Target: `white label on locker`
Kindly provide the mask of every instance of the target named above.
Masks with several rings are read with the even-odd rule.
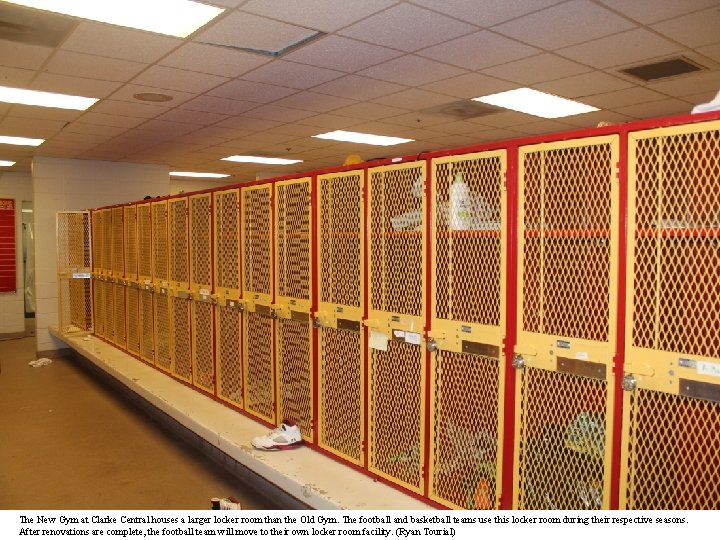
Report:
[[[88,272],[73,272],[72,274],[72,278],[75,279],[89,279],[92,275]]]
[[[720,363],[716,363],[701,361],[697,361],[697,370],[698,374],[720,377]]]
[[[679,358],[678,363],[679,367],[694,368],[692,369],[697,368],[697,362],[694,360],[683,358]]]
[[[421,343],[421,336],[419,333],[407,332],[405,334],[405,339],[406,343],[412,344],[415,345],[420,345]]]
[[[470,333],[472,332],[472,328],[469,326],[461,326],[461,331],[464,333]]]
[[[399,330],[393,330],[393,333],[394,337],[399,338],[405,338],[406,336],[406,335],[405,331]]]
[[[151,284],[151,280],[149,279],[145,279],[144,282],[145,285],[149,285]]]
[[[382,351],[387,351],[388,347],[388,337],[386,334],[371,329],[369,339],[369,346],[374,349]]]
[[[296,300],[290,300],[289,303],[291,305],[296,305]]]
[[[589,356],[587,352],[577,352],[575,356],[577,358],[575,359],[583,360],[587,360]]]
[[[210,295],[210,291],[207,289],[200,289],[199,292],[200,295],[203,296],[208,296]]]
[[[568,341],[562,340],[557,340],[556,342],[556,346],[559,348],[566,349],[570,349],[571,345],[572,344]]]
[[[344,311],[342,307],[336,307],[336,310],[334,310],[338,313],[343,313],[343,311]]]

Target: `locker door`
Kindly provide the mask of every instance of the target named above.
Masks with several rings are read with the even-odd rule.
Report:
[[[504,372],[501,352],[505,333],[506,263],[507,239],[504,234],[507,202],[505,187],[506,150],[432,159],[431,194],[432,198],[431,261],[431,326],[429,331],[431,356],[431,376],[430,498],[450,507],[470,509],[491,509],[499,506],[502,464],[502,405],[504,398]],[[462,181],[467,187],[468,215],[451,214],[458,211],[458,190]],[[417,220],[402,225],[417,226]],[[421,186],[417,186],[416,195],[420,195]]]
[[[213,212],[214,222],[214,270],[215,296],[217,301],[216,314],[216,392],[220,399],[239,408],[243,408],[242,345],[242,315],[240,299],[240,263],[239,252],[240,230],[240,194],[238,188],[215,192]]]
[[[111,285],[113,297],[113,314],[112,318],[113,326],[113,343],[118,347],[125,350],[127,346],[126,329],[126,306],[124,244],[124,214],[123,207],[116,207],[112,209],[112,227],[111,240],[112,260]]]
[[[138,276],[138,247],[137,224],[137,205],[131,204],[123,207],[124,221],[124,249],[125,271],[126,313],[127,343],[127,351],[136,357],[140,357],[140,339],[141,329],[139,313],[140,305],[140,292]]]
[[[620,496],[620,507],[627,509],[720,509],[720,462],[717,457],[720,444],[720,276],[720,121],[630,133],[628,144],[628,178],[629,184],[626,343]]]
[[[299,426],[304,439],[314,442],[313,429],[314,425],[313,412],[314,395],[313,376],[313,333],[310,313],[312,306],[311,271],[311,190],[310,177],[294,180],[278,182],[274,185],[276,215],[275,220],[276,239],[275,244],[275,311],[278,317],[276,337],[278,406],[276,417],[292,419]]]
[[[613,428],[615,332],[616,327],[618,244],[618,137],[610,136],[521,147],[519,153],[518,332],[514,364],[517,369],[516,392],[515,477],[514,507],[521,509],[608,509],[610,497],[610,457]]]
[[[154,344],[154,364],[163,371],[170,372],[172,368],[171,351],[171,342],[170,303],[168,295],[169,266],[168,241],[168,201],[159,201],[151,203],[152,233],[152,260],[154,292],[153,296]]]
[[[318,327],[318,445],[342,459],[359,466],[365,466],[365,371],[364,362],[365,336],[360,327],[364,312],[363,288],[364,274],[363,263],[364,237],[362,213],[363,205],[364,171],[351,171],[317,176],[317,183],[317,273],[318,304],[315,323]]]
[[[242,188],[241,227],[242,264],[244,317],[243,346],[243,372],[246,388],[244,407],[247,412],[271,424],[276,424],[275,378],[274,363],[274,311],[272,307],[273,282],[272,195],[272,186],[262,185]]]
[[[107,341],[114,342],[115,336],[115,329],[113,320],[114,312],[113,266],[113,245],[112,247],[113,234],[112,209],[102,209],[102,248],[103,252],[102,259],[103,264],[101,270],[101,295],[103,323],[105,332],[104,336]]]
[[[102,295],[103,291],[102,284],[103,274],[102,270],[103,266],[103,225],[102,227],[103,213],[101,210],[95,210],[91,212],[92,262],[92,273],[93,321],[94,333],[99,337],[104,338],[105,334],[105,327],[104,306],[102,300]]]
[[[189,234],[188,197],[181,197],[168,200],[169,286],[167,291],[170,314],[170,339],[171,373],[177,378],[190,383],[192,379],[191,324],[191,305],[189,287]]]
[[[214,324],[214,309],[212,260],[213,246],[212,221],[212,194],[206,193],[190,197],[190,287],[192,298],[192,381],[194,386],[208,393],[215,394]]]
[[[146,362],[153,364],[155,356],[154,330],[155,326],[154,311],[153,258],[154,252],[152,238],[153,223],[151,203],[137,204],[138,269],[139,297],[138,307],[139,311],[139,320],[140,358]]]
[[[423,184],[425,176],[425,161],[392,166],[372,168],[368,171],[369,302],[368,317],[365,322],[369,332],[369,470],[416,493],[424,492],[425,458],[425,380],[426,376],[424,339],[425,313],[425,198],[417,193],[416,185]],[[415,216],[419,211],[420,221],[417,226],[397,227],[409,215]]]
[[[66,212],[57,212],[56,219],[57,241],[58,297],[59,330],[64,333],[92,332],[92,311],[91,278],[92,274],[91,251],[91,223],[90,212]]]

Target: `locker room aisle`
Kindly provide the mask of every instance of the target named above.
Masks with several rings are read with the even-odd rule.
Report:
[[[182,509],[199,510],[210,509],[210,498],[233,496],[241,501],[244,509],[274,509],[273,503],[256,494],[189,445],[164,432],[138,409],[79,366],[73,359],[58,359],[46,366],[34,368],[27,363],[35,358],[33,337],[0,342],[0,509]]]

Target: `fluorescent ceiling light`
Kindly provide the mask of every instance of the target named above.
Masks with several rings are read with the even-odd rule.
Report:
[[[0,86],[0,102],[65,109],[80,110],[85,110],[97,102],[99,99],[38,91]]]
[[[6,0],[10,3],[115,25],[184,38],[197,30],[222,13],[224,9],[189,0],[73,0],[69,1],[47,0]]]
[[[238,155],[234,155],[222,159],[222,160],[245,163],[273,164],[276,165],[288,165],[302,162],[302,160],[298,160],[279,158],[252,156]]]
[[[348,131],[339,130],[312,136],[316,138],[340,141],[383,146],[388,146],[400,144],[413,141],[413,139],[405,139],[403,138],[375,135]]]
[[[172,176],[182,177],[205,178],[224,178],[230,176],[229,174],[214,173],[206,172],[188,172],[174,171],[169,173],[171,177]]]
[[[5,166],[10,167],[8,166],[12,166],[17,162],[11,161],[0,160],[0,166],[6,167]]]
[[[21,137],[7,136],[0,136],[0,144],[7,144],[25,146],[38,146],[42,144],[46,140],[42,139],[37,139]]]
[[[527,88],[521,88],[513,90],[475,98],[473,100],[525,113],[544,118],[557,118],[586,113],[599,110],[599,109],[582,103]]]

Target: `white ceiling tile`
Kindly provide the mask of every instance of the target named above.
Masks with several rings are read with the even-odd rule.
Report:
[[[263,105],[244,114],[245,117],[266,120],[270,120],[282,122],[292,122],[316,115],[314,112],[292,109],[285,107],[281,107],[273,105]]]
[[[609,92],[633,86],[633,84],[626,80],[600,71],[596,71],[545,83],[541,83],[535,86],[536,89],[563,97],[570,98],[577,98],[585,96]]]
[[[32,133],[34,137],[47,139],[58,133],[66,126],[67,122],[62,120],[34,119],[30,119],[25,117],[7,116],[0,122],[0,131],[4,134],[8,134],[21,132]]]
[[[567,77],[590,71],[589,67],[570,61],[549,52],[532,57],[485,69],[483,73],[491,76],[510,81],[523,85],[532,85],[538,83]]]
[[[111,135],[106,135],[83,133],[75,133],[67,130],[63,130],[53,138],[53,142],[66,143],[77,143],[100,144],[109,140],[114,137]]]
[[[34,118],[48,120],[60,120],[69,122],[75,120],[84,113],[82,111],[41,107],[15,104],[11,108],[7,115],[29,118]]]
[[[617,34],[570,47],[556,50],[555,53],[581,63],[587,64],[597,68],[608,68],[614,66],[626,66],[641,63],[666,56],[678,53],[683,50],[683,47],[654,33],[644,29],[637,29]]]
[[[440,3],[436,0],[412,0],[413,3],[480,26],[487,27],[537,11],[558,3],[565,0],[532,0],[531,2],[523,1],[493,0],[483,0],[480,7],[477,0],[444,0]]]
[[[0,71],[0,85],[16,87],[26,87],[36,74],[36,71],[19,68],[3,67]]]
[[[191,42],[186,44],[174,51],[157,63],[161,65],[203,73],[207,73],[234,78],[271,61],[271,58],[255,54],[212,45]]]
[[[312,42],[283,56],[285,60],[351,73],[364,68],[401,56],[401,52],[388,48],[334,35],[330,35]]]
[[[111,81],[118,81],[125,82],[145,68],[146,64],[131,61],[108,58],[87,54],[60,50],[47,62],[45,69],[51,73]]]
[[[184,135],[192,132],[198,129],[198,125],[194,123],[189,123],[170,121],[162,119],[154,119],[149,121],[131,133],[146,136],[155,136],[159,137],[168,136],[175,138],[175,136]]]
[[[450,78],[423,86],[426,90],[460,98],[469,99],[480,96],[499,92],[515,88],[514,84],[494,78],[489,76],[476,73],[469,73],[467,74]]]
[[[357,119],[330,114],[323,114],[311,117],[299,121],[300,124],[318,128],[318,134],[323,130],[327,131],[329,130],[346,129],[351,127],[360,123]],[[313,141],[323,141],[320,139],[313,139]]]
[[[271,52],[277,52],[313,36],[316,31],[243,12],[233,12],[207,27],[208,28],[193,38],[196,42],[237,48]]]
[[[697,47],[717,43],[720,35],[720,6],[716,4],[713,8],[697,12],[684,16],[652,25],[652,29],[670,38],[690,47]]]
[[[339,34],[356,39],[389,47],[408,52],[413,52],[474,31],[476,27],[456,19],[450,18],[410,4],[400,4],[339,31]]]
[[[183,43],[181,39],[136,30],[88,21],[82,21],[63,43],[60,48],[64,50],[83,53],[89,51],[98,56],[148,63],[152,63]]]
[[[413,55],[407,55],[360,71],[359,75],[400,84],[415,86],[426,84],[439,80],[460,75],[464,73],[463,69]]]
[[[277,133],[283,135],[288,135],[295,136],[299,138],[311,137],[317,134],[317,128],[311,126],[294,123],[287,123],[267,130],[266,133],[271,134]]]
[[[128,128],[132,128],[146,121],[144,118],[101,113],[94,111],[89,111],[79,117],[79,121],[85,123]]]
[[[170,122],[175,122],[202,125],[207,125],[214,124],[220,121],[227,119],[228,115],[199,111],[187,110],[185,109],[177,108],[166,112],[158,117],[158,119]]]
[[[103,100],[92,107],[92,112],[118,116],[126,116],[136,118],[152,118],[167,111],[164,107],[142,103],[133,103],[121,101],[107,100]]]
[[[584,114],[567,117],[563,120],[568,124],[578,128],[590,128],[595,127],[601,122],[613,124],[620,124],[633,120],[629,116],[620,114],[612,111],[602,110]]]
[[[121,87],[108,98],[119,101],[125,101],[133,103],[144,103],[133,96],[136,94],[145,93],[159,93],[167,95],[173,98],[172,100],[163,102],[145,102],[157,106],[166,108],[173,108],[194,98],[197,94],[173,90],[163,89],[160,92],[158,88],[134,84],[126,84]]]
[[[397,3],[397,0],[364,0],[360,2],[337,2],[337,0],[314,0],[310,3],[305,0],[283,0],[282,9],[278,9],[276,0],[251,0],[242,6],[242,10],[280,20],[290,23],[327,32],[331,32],[355,22]]]
[[[233,99],[229,99],[206,95],[202,95],[184,104],[181,108],[190,110],[223,114],[228,115],[237,115],[252,109],[258,106],[256,102],[241,101]]]
[[[393,107],[400,107],[415,110],[420,110],[448,103],[452,101],[448,96],[424,90],[413,88],[378,98],[373,100],[373,102]]]
[[[489,31],[484,30],[465,36],[419,51],[417,55],[426,57],[453,65],[472,70],[476,70],[538,54],[541,50]]]
[[[600,0],[600,2],[620,13],[638,21],[644,24],[649,24],[686,14],[718,4],[716,0],[634,0],[630,1],[626,0]]]
[[[53,48],[21,43],[0,39],[0,65],[9,67],[31,69],[36,70],[40,68],[53,52]]]
[[[534,121],[538,121],[537,117],[522,113],[513,111],[502,111],[500,112],[494,113],[467,120],[468,122],[490,127],[504,129]]]
[[[250,72],[243,75],[242,79],[261,83],[300,89],[306,89],[338,78],[344,75],[342,72],[280,60],[276,60],[273,62],[262,66]]]
[[[406,87],[392,83],[354,75],[348,75],[332,81],[318,86],[313,89],[316,92],[357,100],[368,100],[406,89]]]
[[[327,112],[357,103],[353,100],[308,91],[304,91],[279,100],[275,102],[276,105],[286,107],[319,112]]]
[[[268,103],[296,93],[298,90],[283,87],[242,80],[233,80],[211,90],[207,92],[209,95],[231,99],[261,103]]]
[[[715,62],[720,63],[720,43],[716,43],[716,44],[704,47],[697,48],[696,52],[711,60]],[[701,63],[706,63],[708,62],[703,62],[701,59]]]
[[[537,47],[549,50],[560,48],[630,29],[637,26],[630,21],[588,0],[572,0],[570,1],[514,20],[494,27],[495,31]]]
[[[448,122],[448,117],[419,112],[413,112],[385,118],[387,123],[400,125],[420,129],[430,128],[434,130],[437,126]]]
[[[178,90],[193,93],[203,93],[228,81],[228,78],[215,75],[205,74],[161,66],[152,66],[135,78],[132,83],[153,87]]]
[[[711,72],[697,72],[689,74],[685,76],[671,78],[649,83],[645,86],[649,89],[671,96],[683,98],[703,92],[717,92],[720,87],[720,71],[715,71]]]
[[[374,103],[359,103],[350,106],[335,110],[333,114],[355,118],[362,120],[371,120],[382,119],[406,113],[406,109],[395,108]]]
[[[95,79],[90,79],[68,75],[60,75],[51,73],[41,72],[37,76],[29,86],[29,88],[51,92],[55,92],[98,98],[105,98],[121,87],[122,83],[115,81],[107,81]]]
[[[105,125],[102,125],[87,123],[76,121],[66,127],[65,131],[73,133],[81,133],[93,135],[100,135],[112,137],[117,136],[127,131],[128,128]]]
[[[657,92],[640,87],[635,87],[591,96],[584,99],[584,103],[603,109],[611,109],[616,110],[620,107],[630,106],[641,103],[663,100],[666,96]]]
[[[215,125],[218,127],[224,127],[232,129],[237,129],[246,130],[254,132],[265,130],[283,124],[284,122],[239,116],[235,116],[220,122]]]
[[[657,117],[668,116],[678,114],[689,114],[693,106],[683,101],[674,99],[663,100],[645,103],[640,103],[624,107],[613,108],[616,112],[637,118],[642,119]]]

